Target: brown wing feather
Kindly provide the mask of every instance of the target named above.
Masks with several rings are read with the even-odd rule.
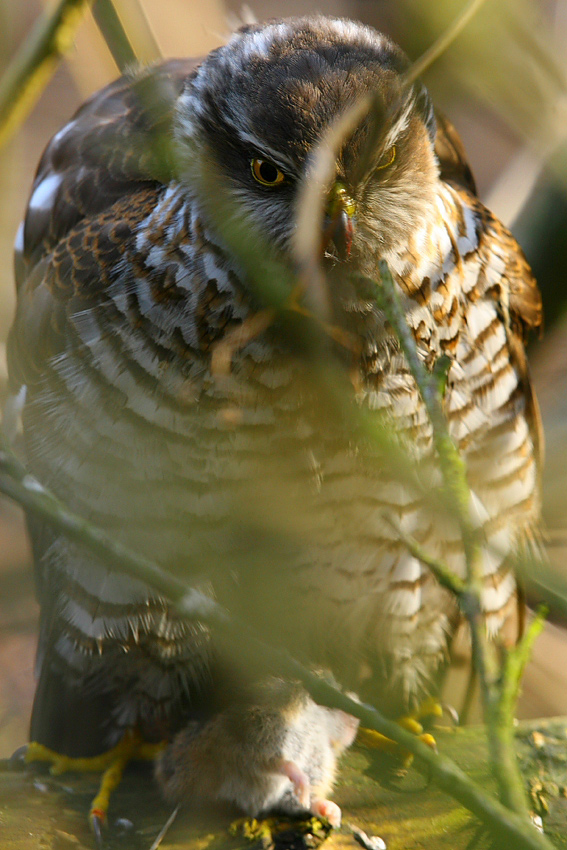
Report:
[[[198,64],[195,59],[169,61],[151,69],[125,75],[96,94],[81,107],[66,127],[54,137],[44,152],[32,188],[32,201],[25,218],[23,255],[18,263],[18,287],[42,256],[51,251],[79,221],[107,209],[118,200],[143,185],[147,186],[169,182],[173,172],[173,156],[168,142],[171,137],[172,105]],[[48,178],[53,178],[54,189],[46,206],[33,204],[33,192]]]
[[[503,278],[508,284],[507,292],[500,293],[504,311],[507,315],[507,328],[511,359],[520,375],[526,400],[526,415],[534,444],[534,450],[540,478],[544,459],[544,437],[540,411],[531,378],[525,347],[530,332],[541,331],[543,324],[543,314],[541,294],[525,255],[512,234],[500,221],[487,211],[487,215],[490,219],[489,227],[499,245],[506,262]]]
[[[11,380],[15,386],[32,384],[42,375],[46,362],[66,348],[71,327],[70,316],[103,297],[102,291],[111,284],[120,270],[120,259],[131,243],[135,227],[153,210],[163,186],[142,186],[133,184],[133,190],[102,212],[83,217],[59,241],[52,251],[40,259],[20,286],[16,315],[8,340],[8,356]]]
[[[473,195],[477,195],[476,185],[463,144],[454,126],[444,114],[436,110],[435,115],[437,128],[435,142],[435,151],[439,161],[442,179],[466,189]]]
[[[79,109],[69,124],[51,140],[43,155],[37,171],[24,224],[23,251],[16,251],[17,314],[8,341],[8,356],[12,389],[34,380],[46,359],[58,353],[64,347],[68,312],[80,308],[78,300],[89,296],[88,287],[107,285],[107,270],[113,266],[133,227],[150,209],[163,185],[170,180],[173,170],[173,160],[167,140],[171,138],[172,104],[199,63],[194,59],[169,61],[157,67],[125,75],[97,93]],[[34,192],[41,186],[50,188],[48,202],[34,203]]]

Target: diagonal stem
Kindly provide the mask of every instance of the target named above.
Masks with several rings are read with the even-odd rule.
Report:
[[[3,75],[0,81],[0,147],[5,144],[23,122],[55,70],[62,56],[71,48],[76,31],[92,0],[61,0],[50,15],[43,15],[38,21]]]

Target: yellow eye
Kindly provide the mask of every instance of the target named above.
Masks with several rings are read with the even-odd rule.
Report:
[[[396,158],[396,147],[394,144],[390,149],[386,150],[380,162],[377,167],[378,171],[387,168],[393,164]]]
[[[251,159],[251,167],[252,173],[256,181],[262,185],[268,187],[274,187],[282,184],[285,180],[285,174],[275,164],[267,160],[256,158]]]

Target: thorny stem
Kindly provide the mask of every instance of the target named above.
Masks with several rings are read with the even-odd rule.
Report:
[[[61,0],[50,15],[44,15],[40,18],[0,80],[0,147],[5,144],[25,119],[55,70],[61,56],[71,48],[76,32],[86,10],[91,4],[92,0]]]
[[[238,659],[253,661],[265,672],[275,673],[299,680],[317,703],[333,708],[338,708],[358,718],[364,726],[390,738],[417,757],[416,766],[422,773],[432,777],[439,787],[480,818],[499,837],[518,850],[554,850],[548,840],[521,817],[496,800],[490,798],[453,762],[437,753],[395,722],[388,720],[372,706],[358,703],[301,665],[287,651],[275,648],[259,640],[245,623],[229,615],[223,607],[205,595],[193,589],[149,560],[135,553],[113,540],[103,531],[77,516],[27,472],[23,465],[3,441],[0,434],[0,491],[80,545],[94,553],[105,563],[147,583],[170,600],[182,616],[213,626],[216,634],[220,636],[227,652],[236,653]],[[519,659],[525,659],[529,648],[526,644]]]

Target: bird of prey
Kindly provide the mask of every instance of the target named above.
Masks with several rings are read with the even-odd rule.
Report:
[[[18,306],[8,348],[12,390],[24,394],[23,423],[29,470],[73,510],[225,605],[267,638],[396,716],[435,691],[459,617],[456,602],[404,543],[408,536],[462,577],[466,569],[460,530],[427,489],[439,478],[430,419],[405,357],[372,287],[381,259],[389,265],[420,359],[430,371],[442,357],[447,365],[443,405],[451,437],[462,453],[471,490],[470,517],[482,537],[482,606],[488,633],[496,634],[516,605],[517,588],[510,556],[532,536],[539,517],[540,426],[524,353],[525,334],[541,325],[541,298],[523,253],[509,232],[480,201],[456,130],[434,108],[422,83],[406,84],[407,58],[389,38],[358,22],[311,16],[244,27],[202,61],[176,60],[128,73],[92,97],[46,147],[16,244]],[[233,670],[206,625],[182,620],[164,597],[29,516],[41,618],[31,739],[70,756],[92,756],[113,746],[130,729],[155,742],[184,730],[229,724],[232,685],[247,664]],[[301,192],[314,172],[319,148],[361,97],[371,101],[335,148],[333,173],[323,189],[322,214],[313,211],[327,314],[318,320],[307,280],[294,286]],[[426,482],[422,488],[397,475],[386,457],[370,456],[364,438],[329,401],[328,363],[348,400],[382,427],[391,426]],[[290,288],[277,311],[266,295],[275,286]],[[298,800],[304,792],[296,770],[285,773]],[[279,703],[307,706],[290,686]]]

